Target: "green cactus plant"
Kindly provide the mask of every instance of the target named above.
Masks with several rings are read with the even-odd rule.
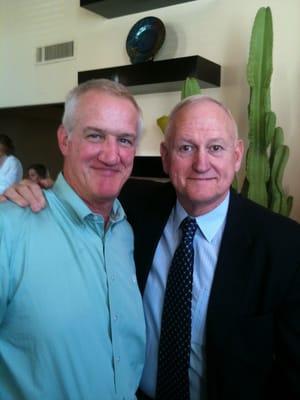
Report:
[[[248,107],[249,127],[249,145],[246,160],[246,177],[243,185],[242,192],[245,196],[262,205],[271,209],[276,212],[286,215],[290,213],[293,199],[285,194],[283,189],[282,182],[283,175],[289,154],[289,150],[287,146],[283,145],[283,132],[281,128],[276,126],[276,117],[275,113],[271,111],[271,105],[270,86],[273,69],[272,61],[273,39],[273,28],[271,11],[269,7],[262,7],[257,12],[252,30],[247,71],[247,76],[250,89],[250,99]]]
[[[276,212],[286,216],[290,214],[292,206],[293,200],[292,196],[287,196],[284,191],[282,186],[282,182],[284,170],[289,156],[289,148],[283,144],[283,132],[281,127],[275,128],[275,132],[272,144],[270,158],[270,164],[271,174],[269,183],[268,187],[269,201],[269,208]]]

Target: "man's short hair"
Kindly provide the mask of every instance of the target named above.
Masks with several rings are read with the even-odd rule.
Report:
[[[103,92],[110,94],[110,95],[126,99],[131,102],[138,112],[137,134],[138,138],[141,134],[143,127],[143,121],[142,112],[136,101],[133,96],[125,86],[120,83],[106,79],[92,79],[81,84],[72,89],[68,94],[66,98],[62,123],[65,128],[70,135],[76,123],[76,109],[78,102],[79,98],[84,94],[90,91]]]

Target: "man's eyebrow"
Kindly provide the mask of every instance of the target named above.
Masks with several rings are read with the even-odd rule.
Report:
[[[84,133],[91,132],[89,131],[96,132],[102,134],[110,134],[114,136],[124,136],[132,138],[137,136],[135,135],[137,134],[130,132],[116,132],[110,131],[95,127],[91,126],[89,126],[83,129]]]
[[[116,133],[117,135],[122,136],[134,137],[137,135],[135,133],[121,132],[120,133]]]
[[[85,132],[92,131],[100,133],[106,133],[106,131],[100,128],[98,128],[91,126],[87,126],[89,127],[85,127],[83,131]]]
[[[208,140],[209,143],[217,141],[219,142],[223,142],[225,143],[226,141],[227,140],[222,137],[218,136],[215,137],[211,138]]]

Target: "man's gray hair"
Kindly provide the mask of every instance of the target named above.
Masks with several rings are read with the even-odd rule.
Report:
[[[230,111],[224,104],[213,98],[209,96],[197,94],[197,95],[190,96],[184,99],[177,104],[172,110],[170,114],[167,126],[165,132],[165,140],[167,140],[170,135],[171,131],[171,127],[177,113],[184,107],[190,104],[206,102],[210,102],[214,103],[220,107],[227,114],[229,118],[232,123],[233,130],[232,134],[233,134],[235,140],[238,139],[238,130],[236,122]]]
[[[126,99],[130,101],[136,109],[138,113],[137,130],[137,137],[139,138],[143,129],[143,121],[142,112],[136,101],[133,96],[125,86],[120,83],[116,82],[106,79],[93,79],[80,84],[72,89],[68,94],[65,101],[64,112],[62,119],[62,123],[70,136],[76,124],[76,110],[78,102],[81,96],[89,91],[93,91],[104,92],[114,96]]]

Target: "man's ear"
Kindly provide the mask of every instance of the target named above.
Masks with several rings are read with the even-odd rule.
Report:
[[[242,139],[238,139],[235,145],[235,172],[238,172],[241,166],[242,158],[243,160],[244,150],[244,143]]]
[[[166,143],[167,142],[161,142],[160,147],[160,151],[162,162],[164,172],[165,172],[168,176],[169,172],[170,156],[168,147]]]
[[[63,125],[61,124],[58,129],[57,131],[57,135],[58,143],[60,149],[63,155],[63,156],[67,155],[69,147],[69,138],[68,133]]]

